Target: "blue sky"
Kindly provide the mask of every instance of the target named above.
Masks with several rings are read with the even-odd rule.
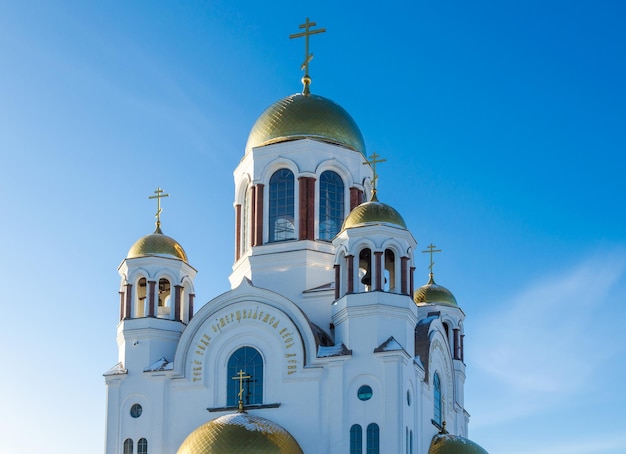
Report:
[[[625,420],[626,343],[623,326],[626,315],[626,184],[625,180],[626,68],[626,4],[618,1],[507,1],[389,2],[368,6],[364,2],[132,1],[0,1],[0,236],[5,239],[0,271],[5,280],[0,301],[3,316],[0,427],[2,452],[95,453],[103,446],[105,389],[101,374],[118,361],[115,339],[119,300],[117,267],[135,240],[153,230],[155,205],[147,198],[158,185],[172,195],[163,202],[163,230],[182,244],[197,270],[196,300],[200,305],[226,290],[233,257],[233,170],[243,154],[249,130],[260,113],[275,100],[299,91],[304,43],[287,39],[308,16],[328,31],[312,38],[311,92],[333,99],[351,113],[364,134],[368,149],[388,159],[380,168],[379,198],[401,211],[421,250],[431,242],[445,251],[434,258],[437,282],[452,290],[466,313],[466,406],[471,415],[470,437],[494,454],[609,454],[626,452]],[[427,280],[428,256],[418,258],[417,283]]]

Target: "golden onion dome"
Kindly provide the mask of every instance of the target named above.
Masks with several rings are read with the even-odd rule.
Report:
[[[175,258],[187,262],[187,256],[181,245],[171,237],[164,235],[158,226],[154,233],[145,236],[136,241],[130,249],[127,255],[127,258],[134,258],[150,256],[159,256]]]
[[[458,306],[456,299],[452,293],[446,288],[435,283],[433,274],[431,272],[428,283],[417,289],[414,293],[414,302],[417,304],[439,304],[451,306]]]
[[[361,133],[356,123],[346,110],[329,99],[315,95],[298,93],[279,100],[266,109],[257,120],[251,130],[246,147],[246,154],[254,148],[276,143],[299,139],[308,138],[342,146],[365,154],[365,144]]]
[[[230,454],[237,453],[260,454],[303,454],[303,451],[293,436],[282,427],[264,418],[250,415],[243,412],[223,416],[209,422],[196,429],[187,437],[178,450],[176,454]]]
[[[427,454],[489,454],[486,450],[474,442],[466,438],[459,436],[448,434],[442,434],[441,433],[434,436],[432,440]]]
[[[371,201],[360,204],[354,208],[345,219],[341,230],[369,225],[389,225],[407,230],[406,224],[399,212],[389,205],[379,202],[374,192]]]

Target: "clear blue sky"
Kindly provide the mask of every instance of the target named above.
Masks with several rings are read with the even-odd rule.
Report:
[[[0,1],[0,235],[3,239],[1,310],[3,315],[0,423],[0,451],[13,454],[98,452],[103,449],[105,390],[102,373],[117,362],[116,331],[119,307],[117,267],[134,241],[153,230],[155,205],[146,199],[159,184],[172,196],[163,202],[163,231],[180,241],[198,272],[195,301],[202,304],[227,289],[233,257],[233,170],[242,156],[249,130],[265,106],[300,89],[303,43],[287,39],[308,16],[328,31],[311,39],[313,92],[341,103],[360,125],[369,149],[388,159],[380,167],[379,198],[401,212],[422,249],[431,242],[445,251],[436,257],[436,280],[453,291],[466,314],[466,407],[471,414],[470,437],[495,454],[613,454],[626,452],[626,340],[623,329],[626,318],[626,63],[626,3],[618,1],[495,0],[367,3],[363,2],[224,1]],[[426,282],[428,259],[425,253],[418,258],[417,282]]]

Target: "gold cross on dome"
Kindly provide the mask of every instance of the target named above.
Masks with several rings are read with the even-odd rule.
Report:
[[[243,383],[244,379],[248,379],[252,378],[251,376],[247,375],[246,376],[244,371],[240,369],[240,370],[235,377],[232,377],[233,380],[239,380],[238,407],[239,412],[243,412],[243,394],[244,390]]]
[[[317,26],[315,22],[310,22],[308,16],[305,23],[298,26],[301,29],[305,29],[305,31],[299,33],[293,34],[288,37],[291,39],[305,37],[305,58],[304,62],[301,66],[301,70],[305,70],[305,77],[308,77],[309,73],[309,64],[313,57],[313,53],[309,54],[309,36],[325,32],[327,30],[324,28],[317,29],[315,30],[311,30],[311,27]]]
[[[157,211],[155,215],[157,219],[156,223],[157,229],[158,231],[160,228],[160,215],[162,211],[161,205],[160,202],[161,198],[168,197],[169,197],[169,194],[164,194],[164,191],[159,187],[153,192],[157,195],[147,197],[150,199],[157,199]]]
[[[377,190],[377,185],[378,175],[376,171],[376,164],[379,163],[386,162],[386,159],[377,159],[381,156],[374,152],[373,154],[369,156],[370,160],[366,160],[362,165],[370,165],[373,171],[372,186],[372,193],[375,194]]]
[[[429,268],[431,275],[433,272],[433,267],[434,263],[433,258],[433,253],[438,253],[443,251],[440,249],[434,249],[437,247],[431,243],[428,247],[427,245],[427,250],[421,251],[423,253],[429,253],[430,255],[430,263]]]

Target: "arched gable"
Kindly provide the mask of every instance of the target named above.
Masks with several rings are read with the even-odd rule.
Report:
[[[277,378],[285,379],[299,372],[316,354],[315,338],[307,318],[298,306],[284,297],[268,290],[255,287],[245,278],[238,287],[219,296],[202,307],[195,315],[183,333],[176,352],[174,363],[175,373],[193,382],[205,383],[220,378],[207,376],[206,364],[225,364],[230,351],[238,345],[251,344],[274,362],[267,370],[275,371]]]

